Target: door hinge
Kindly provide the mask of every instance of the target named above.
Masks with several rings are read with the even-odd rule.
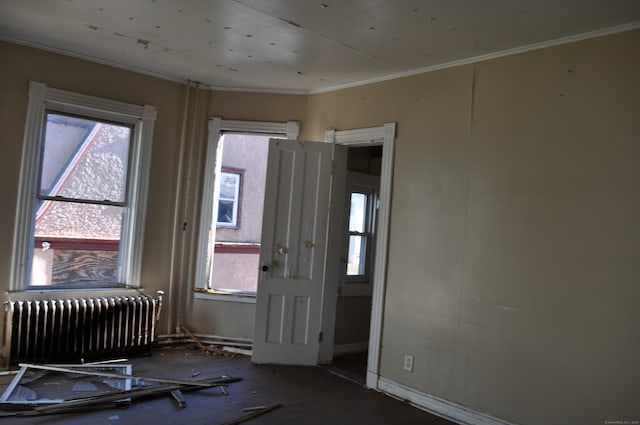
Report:
[[[323,341],[323,332],[319,332],[319,341]]]

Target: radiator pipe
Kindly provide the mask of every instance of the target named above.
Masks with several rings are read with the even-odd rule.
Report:
[[[173,221],[172,226],[173,232],[171,240],[169,282],[169,289],[168,294],[170,306],[175,305],[172,301],[181,288],[176,289],[176,270],[180,270],[180,265],[176,258],[179,251],[178,245],[182,238],[182,231],[180,208],[181,193],[184,153],[187,135],[187,126],[192,82],[189,80],[185,86],[185,96],[179,143],[178,162],[178,166],[176,174],[176,181],[174,195],[174,202]],[[167,325],[167,331],[170,331],[174,326],[178,327],[176,318],[178,314],[175,308],[170,308],[169,311]]]
[[[190,134],[190,139],[189,149],[185,149],[185,160],[187,164],[183,189],[182,212],[183,224],[181,237],[179,262],[180,278],[177,297],[177,319],[176,330],[183,323],[182,316],[185,310],[184,305],[187,298],[185,294],[191,290],[191,286],[188,285],[190,265],[188,259],[192,257],[186,254],[189,247],[192,246],[194,237],[198,237],[194,234],[195,224],[195,220],[189,220],[191,181],[191,177],[193,170],[194,142],[197,136],[196,127],[199,105],[199,96],[201,87],[201,83],[195,83],[195,93],[191,115]],[[191,235],[190,239],[187,235]]]

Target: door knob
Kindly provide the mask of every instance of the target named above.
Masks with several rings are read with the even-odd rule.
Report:
[[[269,270],[269,266],[265,265],[264,264],[261,268],[261,269],[263,272],[267,272]]]

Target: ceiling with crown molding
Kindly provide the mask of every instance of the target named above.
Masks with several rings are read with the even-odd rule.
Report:
[[[640,27],[640,1],[635,0],[98,0],[0,0],[0,39],[43,48],[180,81],[197,81],[214,88],[299,93],[313,93],[420,71],[519,49],[598,34]]]

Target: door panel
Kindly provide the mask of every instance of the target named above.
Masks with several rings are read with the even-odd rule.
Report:
[[[285,300],[284,295],[278,294],[269,294],[269,299],[267,311],[267,333],[266,340],[270,343],[282,343],[283,339],[284,323],[284,312]]]
[[[261,273],[257,293],[253,356],[253,362],[307,365],[316,365],[318,358],[319,341],[329,209],[333,144],[274,139],[270,141],[266,182],[261,254]]]

